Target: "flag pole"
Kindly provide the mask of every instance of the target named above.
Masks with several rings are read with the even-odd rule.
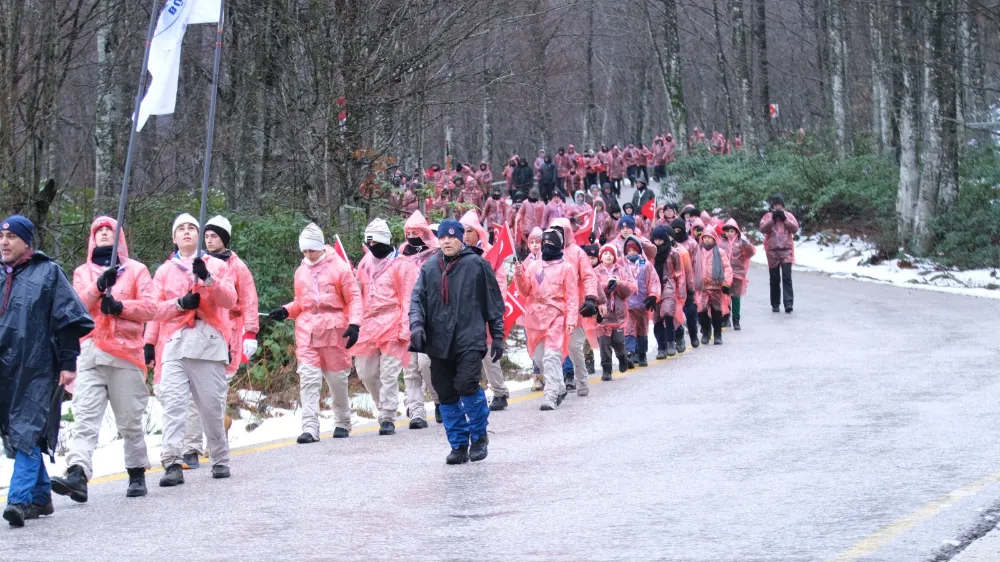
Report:
[[[149,54],[157,19],[157,10],[160,0],[152,0],[151,9],[137,92],[132,119],[130,135],[122,181],[117,218],[110,264],[111,269],[116,266],[118,252],[119,240],[126,207],[127,195],[129,185],[134,153],[135,142],[137,134],[137,119],[139,108],[146,85]],[[110,296],[110,286],[107,290]]]
[[[204,228],[206,222],[208,189],[210,178],[213,141],[220,69],[221,53],[224,29],[225,0],[220,0],[220,11],[217,26],[217,34],[214,54],[212,86],[211,90],[206,143],[204,168],[203,173],[199,219],[200,231]],[[203,248],[203,233],[199,232],[197,244],[196,256],[201,257]]]

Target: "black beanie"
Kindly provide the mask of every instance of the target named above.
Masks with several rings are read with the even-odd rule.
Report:
[[[584,251],[589,257],[598,258],[599,256],[599,246],[596,244],[589,244],[582,247]]]
[[[231,235],[222,228],[218,226],[213,224],[205,225],[205,231],[211,231],[215,233],[219,236],[223,243],[226,248],[229,248],[231,237]]]

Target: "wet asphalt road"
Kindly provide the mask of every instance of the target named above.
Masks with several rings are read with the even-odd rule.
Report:
[[[57,496],[55,515],[19,529],[0,528],[0,559],[287,560],[568,560],[799,561],[832,559],[882,530],[853,554],[873,552],[866,560],[923,560],[975,520],[977,511],[1000,499],[997,476],[967,496],[927,509],[928,503],[1000,470],[997,321],[1000,302],[801,274],[795,277],[797,301],[794,315],[772,314],[767,303],[766,271],[755,267],[744,310],[744,331],[725,333],[726,345],[704,347],[594,387],[589,398],[570,397],[557,412],[540,412],[533,394],[490,418],[490,457],[483,462],[455,467],[443,464],[448,449],[441,426],[384,437],[358,430],[349,440],[328,439],[309,446],[288,445],[234,456],[231,480],[212,481],[206,468],[186,472],[187,484],[173,490],[156,487],[160,473],[150,474],[150,496],[125,499],[123,480],[92,485],[89,503],[81,505]]]

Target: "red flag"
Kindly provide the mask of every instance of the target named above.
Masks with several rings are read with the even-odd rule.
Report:
[[[339,234],[335,234],[335,242],[333,247],[336,254],[344,260],[351,268],[352,272],[356,272],[354,266],[353,266],[339,237]]]
[[[650,220],[653,220],[655,216],[655,199],[651,199],[645,204],[644,204],[641,210],[641,214]]]
[[[524,312],[524,307],[519,294],[517,290],[515,282],[512,281],[509,285],[505,302],[504,327],[505,333],[505,337],[509,334],[516,321]]]
[[[574,236],[577,244],[581,246],[590,244],[590,237],[593,231],[594,223],[596,219],[596,208],[593,212],[584,217],[584,221],[575,231]]]
[[[495,233],[494,240],[494,244],[484,257],[491,265],[495,271],[502,267],[504,260],[514,254],[513,244],[509,230],[505,224],[493,229]]]

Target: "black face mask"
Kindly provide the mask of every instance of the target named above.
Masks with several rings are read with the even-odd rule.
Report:
[[[390,245],[375,242],[377,243],[369,244],[368,248],[371,252],[376,258],[380,259],[384,258],[390,254],[395,249]]]
[[[426,245],[422,238],[418,237],[409,237],[405,240],[407,240],[408,245],[415,248],[422,248],[426,246]]]
[[[538,200],[538,198],[530,197],[528,197],[528,201],[532,203],[537,202]]]
[[[688,235],[686,231],[682,230],[674,230],[674,239],[678,242],[683,242],[688,239]]]
[[[562,259],[563,255],[563,250],[551,244],[543,244],[541,251],[543,261],[551,261],[555,260]]]
[[[500,197],[500,193],[494,193],[493,192],[492,197],[494,200],[498,200]]]

